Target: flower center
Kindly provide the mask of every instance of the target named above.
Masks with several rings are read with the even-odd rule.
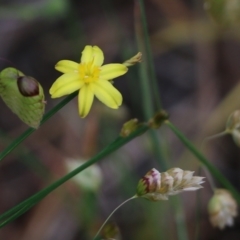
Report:
[[[93,65],[93,62],[88,62],[90,63],[80,63],[79,66],[79,70],[80,78],[86,83],[90,83],[98,80],[99,79],[100,67],[96,66]]]

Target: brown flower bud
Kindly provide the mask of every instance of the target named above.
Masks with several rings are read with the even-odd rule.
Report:
[[[18,76],[17,82],[18,88],[21,94],[26,97],[30,97],[35,96],[39,94],[39,83],[33,77],[27,76],[20,76],[19,78]]]
[[[157,112],[154,116],[154,117],[150,119],[148,123],[150,127],[156,129],[160,127],[164,121],[168,119],[169,117],[168,113],[165,111],[164,110]]]

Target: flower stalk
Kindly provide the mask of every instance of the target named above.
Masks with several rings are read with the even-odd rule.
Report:
[[[97,240],[97,238],[99,234],[102,230],[104,226],[105,226],[108,221],[117,210],[125,204],[130,201],[136,198],[138,198],[137,194],[136,196],[135,194],[134,196],[126,200],[114,209],[104,222],[101,226],[96,234],[95,233],[94,240]]]

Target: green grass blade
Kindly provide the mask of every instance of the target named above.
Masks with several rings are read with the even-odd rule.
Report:
[[[67,181],[85,169],[118,149],[136,137],[146,132],[149,128],[147,125],[143,125],[140,127],[130,135],[129,136],[124,138],[120,137],[119,137],[112,143],[88,161],[71,172],[50,185],[44,189],[40,191],[24,201],[6,212],[1,215],[0,216],[0,221],[4,221],[2,224],[6,225],[8,222],[12,221],[25,212],[45,197],[50,193]],[[26,207],[26,211],[24,210]]]
[[[147,83],[152,85],[152,91],[154,99],[154,103],[156,104],[156,108],[160,110],[161,108],[162,110],[161,97],[160,99],[159,89],[155,72],[154,65],[153,57],[152,52],[149,36],[148,32],[148,28],[145,10],[144,3],[144,1],[142,0],[138,0],[140,13],[140,17],[142,26],[142,32],[144,40],[144,52],[146,55],[146,60],[144,60],[148,63],[149,77],[150,81]]]

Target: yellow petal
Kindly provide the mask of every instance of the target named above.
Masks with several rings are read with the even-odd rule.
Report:
[[[88,63],[92,61],[93,57],[93,47],[89,45],[87,45],[82,52],[81,61],[81,63]]]
[[[64,74],[55,81],[49,91],[50,93],[52,98],[57,98],[71,93],[79,89],[83,86],[84,82],[79,80],[79,74],[73,73],[68,73]]]
[[[120,76],[124,74],[128,71],[128,69],[125,65],[121,64],[108,64],[103,66],[102,65],[100,75],[100,79],[106,80],[110,80]]]
[[[89,112],[93,102],[94,96],[92,89],[90,84],[86,85],[84,85],[81,89],[78,96],[79,112],[79,113],[82,118],[86,117]]]
[[[122,96],[121,94],[110,82],[106,81],[99,81],[91,84],[93,88],[94,93],[98,99],[106,105],[111,108],[116,109],[122,104]]]
[[[93,62],[95,66],[100,66],[102,65],[104,60],[104,56],[102,51],[99,47],[95,46],[93,48],[93,52],[94,62]]]
[[[53,84],[51,88],[50,89],[50,94],[53,94],[51,93],[57,90],[57,89],[70,83],[70,82],[79,80],[80,82],[80,79],[79,74],[75,73],[67,73],[62,75],[53,83]]]
[[[63,60],[59,61],[55,66],[55,69],[63,73],[74,72],[74,71],[78,71],[78,68],[79,64],[75,62],[68,60]]]

